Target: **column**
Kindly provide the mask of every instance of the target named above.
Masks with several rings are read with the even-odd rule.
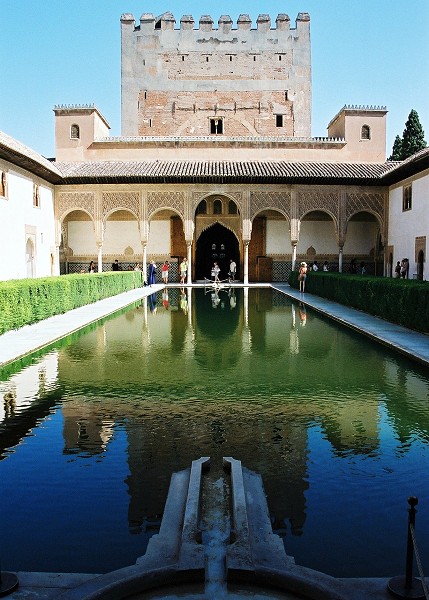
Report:
[[[343,246],[340,246],[339,249],[339,267],[338,269],[340,273],[342,272],[343,268]]]
[[[187,242],[187,260],[188,264],[187,277],[187,284],[190,285],[192,284],[192,242]]]
[[[142,242],[142,250],[143,248],[142,257],[142,264],[143,282],[147,282],[147,246],[146,242]]]
[[[98,248],[97,259],[97,269],[98,273],[102,273],[102,250],[103,244],[101,243],[97,243]]]
[[[249,241],[244,241],[244,257],[243,266],[244,274],[243,281],[244,285],[248,285],[249,283],[248,275],[249,261]]]
[[[294,271],[296,266],[297,245],[297,242],[292,242],[292,263],[291,270]]]

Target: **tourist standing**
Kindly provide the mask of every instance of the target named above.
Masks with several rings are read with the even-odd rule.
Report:
[[[119,271],[119,264],[118,259],[115,259],[114,263],[112,265],[112,271]]]
[[[184,285],[185,281],[187,273],[188,264],[186,258],[183,258],[183,259],[180,265],[180,283]]]
[[[149,266],[149,286],[156,283],[156,265],[154,261],[155,260],[151,260]]]
[[[91,274],[95,273],[95,265],[93,260],[91,260],[89,266],[88,272]]]
[[[234,260],[232,258],[230,261],[229,271],[230,279],[233,281],[235,281],[236,269],[236,264]]]
[[[220,268],[217,262],[214,262],[211,272],[211,275],[215,283],[219,283],[219,278]]]
[[[395,276],[396,278],[400,278],[401,274],[401,266],[400,261],[397,261],[397,263],[395,267]]]
[[[325,261],[323,265],[323,270],[324,272],[328,272],[329,270],[328,261]]]
[[[164,284],[167,284],[168,282],[169,270],[169,265],[168,261],[164,261],[161,271],[162,271],[162,280]]]
[[[300,263],[298,279],[299,281],[299,287],[301,293],[305,292],[305,283],[307,275],[307,263],[303,261],[303,262]]]

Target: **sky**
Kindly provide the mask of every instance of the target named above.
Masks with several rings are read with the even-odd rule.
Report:
[[[229,14],[235,28],[239,14],[249,14],[254,28],[259,14],[270,14],[273,28],[278,13],[288,13],[294,28],[298,12],[308,12],[310,16],[312,52],[312,136],[326,136],[328,123],[344,105],[384,106],[388,109],[386,152],[389,157],[396,135],[402,135],[410,110],[416,109],[429,144],[429,0],[292,0],[264,2],[228,0],[219,0],[217,7],[192,0],[171,0],[167,4],[155,0],[148,4],[135,0],[0,0],[0,54],[1,74],[0,97],[0,130],[47,157],[55,157],[53,106],[60,104],[95,104],[111,127],[110,136],[121,136],[120,93],[120,18],[123,13],[132,13],[138,23],[141,13],[152,13],[156,16],[168,11],[174,13],[177,28],[183,15],[192,15],[197,25],[201,15],[211,15],[216,27],[220,16]]]

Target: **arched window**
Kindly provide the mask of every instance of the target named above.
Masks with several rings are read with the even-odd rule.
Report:
[[[197,207],[196,212],[196,214],[207,214],[207,204],[206,200],[202,200]]]
[[[80,132],[79,125],[75,124],[72,124],[70,130],[70,138],[73,139],[80,139]]]
[[[367,125],[363,125],[361,129],[361,139],[369,140],[370,138],[370,127]]]
[[[237,206],[233,200],[230,200],[228,206],[228,213],[231,214],[237,214]]]
[[[222,204],[221,200],[217,199],[213,201],[213,214],[222,214]]]

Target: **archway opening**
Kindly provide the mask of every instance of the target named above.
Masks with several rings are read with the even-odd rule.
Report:
[[[195,276],[197,280],[202,280],[205,278],[210,278],[211,268],[215,260],[219,265],[221,271],[219,276],[221,280],[228,278],[229,265],[231,258],[237,263],[237,273],[236,278],[240,277],[239,270],[240,260],[239,245],[236,236],[228,229],[219,223],[215,223],[202,232],[197,241],[196,247],[195,266]]]
[[[423,250],[418,251],[417,264],[417,279],[419,280],[423,280],[424,268],[424,254]]]

